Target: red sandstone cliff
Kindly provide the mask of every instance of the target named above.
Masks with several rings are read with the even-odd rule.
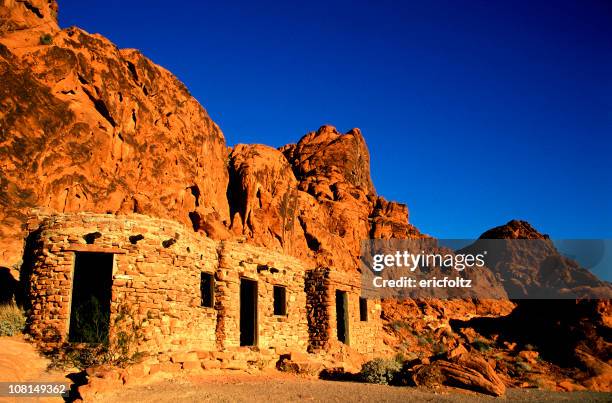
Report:
[[[232,232],[237,236],[244,236],[253,243],[282,251],[310,261],[315,265],[327,266],[346,271],[355,271],[358,265],[360,241],[374,236],[403,238],[421,236],[417,230],[408,223],[408,212],[405,205],[389,202],[375,194],[369,171],[369,153],[363,137],[357,128],[343,135],[331,126],[322,126],[318,131],[306,134],[297,144],[287,145],[278,150],[262,145],[238,145],[231,151],[229,159],[230,185],[228,192]]]
[[[56,22],[56,2],[39,0],[19,1],[3,0],[0,5],[0,149],[0,265],[11,266],[19,263],[24,233],[22,227],[32,206],[52,211],[134,212],[169,218],[191,225],[190,214],[207,223],[210,229],[229,219],[226,192],[228,177],[226,168],[227,150],[222,132],[183,85],[170,73],[135,50],[119,49],[104,37],[75,28],[59,29]]]
[[[360,239],[421,236],[409,223],[407,207],[376,196],[369,172],[369,152],[358,128],[342,135],[329,125],[306,135],[297,143],[276,150],[262,145],[239,145],[228,151],[221,131],[177,78],[135,50],[120,50],[104,37],[75,28],[60,29],[56,23],[57,5],[53,0],[8,1],[1,2],[0,49],[0,102],[3,106],[0,121],[1,188],[0,193],[0,265],[17,267],[21,257],[24,235],[23,225],[33,207],[53,211],[89,211],[116,214],[135,212],[177,220],[213,238],[245,237],[250,242],[303,258],[315,264],[350,270],[356,269]]]

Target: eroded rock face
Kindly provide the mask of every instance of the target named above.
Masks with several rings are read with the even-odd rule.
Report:
[[[257,244],[303,257],[308,249],[297,217],[299,206],[307,202],[307,196],[298,190],[297,181],[288,162],[280,151],[264,145],[249,145],[239,144],[232,150],[229,159],[230,185],[228,189],[228,197],[230,205],[231,229],[236,236],[244,236]]]
[[[53,32],[59,30],[57,23],[57,16],[58,8],[56,0],[2,0],[0,3],[0,34],[8,32],[29,29],[33,29],[48,32]]]
[[[369,153],[359,129],[354,129],[344,134],[339,133],[336,129],[330,126],[323,126],[315,132],[309,133],[302,137],[297,144],[284,146],[281,150],[291,165],[298,181],[298,189],[310,196],[310,203],[300,207],[299,221],[310,249],[316,256],[318,264],[324,266],[335,266],[344,271],[356,271],[360,245],[360,240],[368,238],[370,230],[369,218],[376,198],[369,171]]]
[[[54,2],[36,1],[5,1],[0,9],[0,14],[9,18],[3,21],[0,43],[0,194],[0,241],[2,245],[0,265],[17,265],[21,257],[24,234],[22,227],[30,208],[37,207],[61,212],[80,211],[116,213],[133,212],[174,219],[191,226],[195,216],[202,231],[223,227],[220,223],[229,221],[226,193],[228,178],[226,167],[227,150],[222,132],[182,84],[169,72],[153,63],[136,50],[120,50],[101,35],[92,35],[77,28],[59,30],[55,21]],[[46,32],[50,37],[42,41],[40,32]]]
[[[278,150],[262,145],[238,145],[231,152],[229,161],[230,181],[228,192],[231,220],[231,230],[235,236],[244,236],[253,243],[280,250],[309,261],[314,265],[334,268],[345,271],[357,271],[360,241],[372,237],[401,237],[422,236],[408,221],[408,211],[405,205],[389,202],[376,195],[370,178],[368,149],[359,130],[354,129],[343,135],[331,126],[322,126],[319,130],[305,135],[298,143],[282,147]]]
[[[339,185],[345,184],[356,189],[368,195],[375,195],[375,190],[370,177],[370,170],[369,153],[364,139],[359,129],[353,129],[345,134],[341,134],[332,126],[324,125],[315,132],[308,133],[295,145],[288,145],[280,148],[292,165],[295,173],[300,181],[300,187],[312,194],[319,199],[337,200],[345,197],[344,193],[351,190]]]
[[[475,243],[465,248],[462,252],[475,253],[480,250],[486,250],[490,252],[485,258],[486,265],[504,282],[505,287],[512,298],[569,298],[590,297],[609,298],[612,294],[612,287],[607,283],[598,279],[592,272],[580,266],[578,262],[562,255],[547,235],[540,233],[525,221],[513,220],[502,226],[496,227],[483,233]]]
[[[480,239],[549,239],[548,234],[541,234],[526,221],[518,220],[512,220],[505,224],[485,231],[480,237]]]

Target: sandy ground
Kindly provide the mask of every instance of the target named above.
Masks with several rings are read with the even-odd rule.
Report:
[[[277,372],[272,374],[254,375],[231,373],[167,380],[144,386],[127,387],[118,392],[107,394],[96,399],[97,402],[289,402],[299,401],[320,402],[404,402],[408,401],[429,402],[500,402],[504,401],[543,402],[612,402],[612,394],[587,392],[564,393],[522,389],[511,389],[504,398],[496,398],[449,388],[436,390],[423,388],[405,387],[396,387],[348,382],[339,382],[297,377]]]
[[[58,382],[70,384],[70,380],[65,378],[66,373],[58,371],[47,371],[48,360],[40,356],[32,344],[25,342],[22,336],[16,336],[14,337],[0,337],[0,382]],[[0,402],[16,402],[20,403],[33,402],[63,402],[64,400],[58,397],[32,398],[12,398],[0,396]]]
[[[431,402],[478,402],[482,401],[565,402],[612,402],[612,393],[576,392],[566,393],[521,389],[511,389],[504,398],[493,398],[478,394],[450,388],[432,389],[408,387],[395,387],[348,382],[336,382],[296,376],[271,370],[265,373],[251,374],[229,371],[212,372],[169,379],[165,378],[150,379],[148,384],[129,386],[96,396],[95,402],[274,402],[310,401],[315,402],[343,402],[347,401],[364,402],[403,402],[408,401]],[[65,377],[65,373],[57,371],[47,371],[48,360],[40,356],[32,345],[24,341],[22,337],[1,337],[0,342],[0,382],[12,381],[70,382]],[[0,402],[62,402],[63,398],[9,398],[0,396]]]

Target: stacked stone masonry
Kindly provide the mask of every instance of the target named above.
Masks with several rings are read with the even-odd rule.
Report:
[[[329,350],[339,340],[337,297],[337,292],[345,293],[348,313],[347,317],[346,336],[344,343],[360,353],[372,356],[381,351],[383,347],[377,344],[382,324],[380,319],[382,310],[380,300],[364,300],[364,306],[360,306],[361,283],[359,277],[349,273],[339,272],[326,268],[322,269],[309,270],[306,274],[306,284],[308,319],[309,323],[310,350],[314,352]],[[362,316],[362,309],[366,310]]]
[[[79,254],[96,253],[112,254],[112,274],[109,339],[113,339],[119,330],[116,320],[122,312],[141,327],[142,338],[138,350],[159,355],[159,365],[171,366],[186,360],[181,354],[191,354],[196,361],[208,360],[210,367],[242,360],[253,362],[264,358],[272,360],[288,352],[325,352],[337,338],[335,290],[346,291],[348,334],[345,344],[358,352],[372,356],[377,352],[377,336],[382,330],[379,301],[367,301],[367,321],[360,312],[360,284],[358,274],[341,273],[328,269],[311,269],[298,259],[244,243],[225,241],[217,242],[193,232],[177,222],[140,215],[117,216],[108,214],[71,213],[37,217],[29,237],[24,258],[30,300],[29,331],[38,340],[49,343],[66,342],[69,336],[75,260]],[[255,332],[253,343],[241,344],[241,282],[256,281]],[[208,273],[213,277],[213,304],[209,307],[202,306],[201,273]],[[275,312],[274,286],[283,289],[284,313]]]

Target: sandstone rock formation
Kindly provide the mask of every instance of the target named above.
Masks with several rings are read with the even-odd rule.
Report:
[[[430,364],[423,365],[414,369],[413,380],[417,385],[428,386],[434,386],[445,385],[468,389],[496,396],[504,396],[506,388],[503,382],[490,365],[481,357],[474,353],[469,353],[463,346],[459,346],[445,355],[444,358],[439,359]]]
[[[0,3],[0,33],[13,32],[21,30],[37,30],[41,32],[54,32],[58,30],[57,18],[58,6],[56,0],[2,0]]]
[[[525,221],[513,220],[502,226],[496,227],[483,233],[475,243],[461,251],[469,254],[484,250],[490,251],[485,260],[487,265],[502,281],[511,298],[573,298],[591,298],[596,297],[609,299],[612,295],[612,288],[609,283],[598,279],[594,274],[587,269],[581,267],[579,263],[562,255],[547,235],[540,233]]]
[[[301,258],[312,268],[319,266],[356,273],[361,239],[427,238],[409,223],[406,205],[385,200],[377,194],[370,176],[369,152],[359,128],[343,134],[328,124],[277,150],[263,145],[238,145],[229,150],[221,131],[202,107],[173,75],[133,49],[119,49],[104,37],[74,27],[61,30],[57,23],[57,4],[51,0],[0,0],[0,266],[18,268],[23,254],[25,224],[32,208],[61,212],[85,211],[114,214],[134,212],[178,221],[213,239],[242,238],[248,242]],[[542,357],[567,365],[578,365],[593,376],[582,381],[594,388],[605,389],[609,383],[610,332],[612,309],[609,300],[566,302],[521,301],[510,316],[468,324],[484,334],[496,334],[500,342],[534,344],[541,349]],[[412,338],[424,353],[458,345],[460,337],[448,325],[449,318],[469,319],[475,315],[506,316],[515,306],[510,301],[413,300],[383,302],[383,318],[391,329],[396,324],[401,331],[390,330],[384,341],[393,346],[392,333]],[[505,256],[514,257],[510,267],[487,261],[493,275],[520,290],[540,287],[563,275],[579,286],[601,286],[582,269],[558,254],[548,239],[525,222],[513,221],[484,233],[482,239],[536,239],[542,241],[542,250],[551,256],[544,271],[531,269],[530,256],[510,247]],[[493,394],[503,393],[498,381],[486,374],[487,386],[473,373],[468,381]],[[436,364],[449,378],[470,365],[452,363]],[[478,362],[476,372],[488,374],[489,370]],[[421,345],[422,334],[432,338]]]
[[[120,50],[104,37],[75,28],[60,30],[57,25],[55,1],[3,1],[0,10],[3,19],[0,28],[0,220],[0,265],[11,266],[19,263],[24,235],[22,228],[31,207],[38,207],[60,212],[87,211],[112,213],[135,212],[173,219],[191,225],[195,217],[199,228],[215,228],[216,223],[229,220],[226,193],[228,178],[226,167],[227,151],[223,134],[199,104],[172,74],[153,63],[136,50]]]
[[[342,134],[329,125],[304,136],[298,143],[282,147],[280,151],[261,145],[239,145],[230,151],[219,128],[177,79],[135,50],[120,50],[104,37],[75,28],[60,29],[56,23],[57,5],[54,1],[32,0],[28,1],[4,1],[0,9],[3,18],[0,30],[0,102],[3,106],[0,122],[1,187],[0,266],[18,267],[23,247],[23,226],[32,207],[61,212],[88,211],[115,214],[135,212],[177,220],[215,239],[242,237],[253,243],[288,253],[321,266],[331,266],[348,271],[356,270],[361,239],[422,236],[409,224],[407,206],[377,197],[369,173],[369,152],[358,128]]]
[[[405,205],[388,201],[376,195],[369,173],[369,153],[361,132],[356,128],[342,135],[335,128],[326,125],[302,137],[298,143],[281,147],[280,151],[263,145],[238,145],[232,150],[229,160],[230,184],[228,191],[232,232],[237,236],[242,236],[259,245],[277,249],[312,262],[318,266],[332,267],[345,271],[356,271],[361,240],[376,237],[396,238],[419,237],[420,233],[408,222],[408,212]]]
[[[510,315],[499,318],[475,318],[462,324],[456,320],[453,328],[458,329],[467,327],[489,336],[498,337],[502,341],[532,346],[538,350],[542,358],[565,368],[579,367],[583,372],[575,377],[591,389],[610,390],[610,360],[612,348],[609,338],[612,327],[612,306],[608,298],[598,299],[518,299],[514,301],[517,305]],[[525,243],[507,242],[495,255],[505,257],[498,262],[487,262],[494,272],[520,290],[556,288],[560,277],[566,286],[585,287],[596,290],[595,295],[610,295],[611,285],[598,279],[594,275],[571,260],[561,256],[547,236],[540,233],[527,223],[515,220],[486,232],[480,237],[489,239],[502,238],[512,240],[522,239],[537,240],[536,246],[525,247]]]

